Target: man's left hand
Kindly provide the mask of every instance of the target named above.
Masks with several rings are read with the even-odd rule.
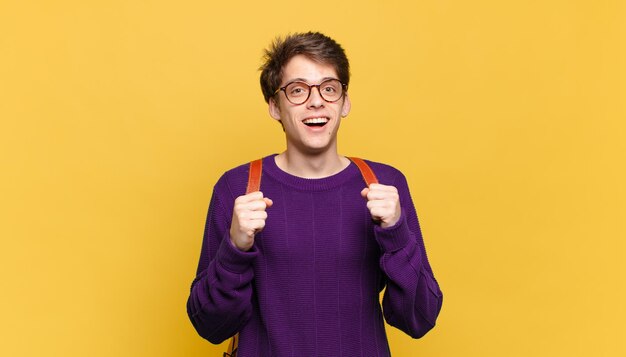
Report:
[[[394,225],[399,221],[401,214],[401,206],[399,200],[399,195],[396,187],[379,184],[371,184],[369,187],[362,190],[361,195],[368,200],[367,206],[373,219],[379,223],[383,229]]]

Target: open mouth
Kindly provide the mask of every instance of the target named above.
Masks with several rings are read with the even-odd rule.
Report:
[[[304,124],[310,127],[322,127],[328,123],[329,119],[325,117],[321,117],[319,118],[311,118],[303,120]]]

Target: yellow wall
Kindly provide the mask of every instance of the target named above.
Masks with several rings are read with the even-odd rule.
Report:
[[[275,1],[257,5],[239,1],[36,1],[0,0],[0,280],[1,356],[217,356],[220,349],[197,337],[185,314],[185,301],[198,259],[205,215],[213,184],[224,170],[257,157],[283,150],[283,131],[269,117],[258,86],[261,51],[276,34],[313,29],[323,31],[343,44],[351,60],[353,77],[350,92],[354,108],[340,131],[341,152],[393,164],[407,174],[423,227],[430,259],[446,297],[438,326],[422,340],[413,341],[396,331],[389,331],[395,356],[625,356],[625,268],[626,168],[626,7],[624,1],[459,1]]]

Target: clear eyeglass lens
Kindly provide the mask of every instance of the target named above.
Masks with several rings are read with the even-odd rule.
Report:
[[[320,93],[325,100],[330,101],[334,101],[340,98],[342,94],[342,86],[340,82],[336,80],[329,80],[320,84]]]
[[[285,91],[289,99],[297,102],[301,101],[305,101],[309,95],[310,88],[306,83],[300,82],[294,82],[286,86]]]

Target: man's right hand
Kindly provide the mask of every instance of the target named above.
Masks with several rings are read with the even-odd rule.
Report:
[[[262,192],[257,191],[239,197],[235,200],[233,212],[232,222],[230,230],[230,239],[232,244],[238,249],[242,251],[247,251],[251,249],[254,243],[254,237],[256,233],[261,231],[264,227],[267,216],[266,208],[271,207],[273,203],[272,200],[263,196]]]

